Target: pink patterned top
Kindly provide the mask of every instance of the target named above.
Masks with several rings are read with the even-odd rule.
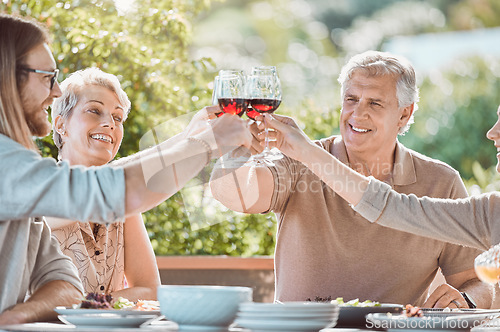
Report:
[[[113,223],[108,226],[91,223],[80,223],[78,222],[66,227],[51,231],[60,244],[62,252],[71,258],[77,268],[84,287],[85,293],[94,292],[103,293],[110,293],[124,288],[124,238],[123,234],[124,228],[124,223]]]

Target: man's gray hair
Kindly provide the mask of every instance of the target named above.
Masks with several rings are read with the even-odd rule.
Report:
[[[98,68],[87,68],[87,69],[76,71],[63,81],[60,85],[62,93],[61,97],[55,99],[52,105],[52,109],[51,113],[53,129],[53,139],[58,149],[61,149],[63,144],[61,136],[55,129],[54,119],[60,115],[65,122],[70,117],[74,108],[77,104],[80,97],[80,93],[86,87],[92,85],[101,86],[106,88],[113,92],[117,97],[119,102],[125,111],[123,121],[125,121],[130,111],[131,103],[127,95],[123,90],[118,79],[115,75],[104,72]]]
[[[394,75],[397,79],[396,84],[396,95],[398,99],[398,107],[406,107],[414,104],[414,111],[411,117],[405,127],[400,128],[399,134],[404,135],[409,129],[414,120],[414,112],[418,109],[419,91],[416,82],[416,77],[414,69],[410,62],[406,58],[398,56],[385,52],[372,51],[369,51],[353,56],[342,69],[340,74],[338,80],[341,85],[341,96],[343,101],[347,83],[355,71],[359,70],[363,70],[370,76]]]

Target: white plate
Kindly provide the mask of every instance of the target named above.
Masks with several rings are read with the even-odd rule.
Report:
[[[240,304],[239,309],[240,312],[269,313],[280,313],[284,312],[307,313],[311,313],[322,314],[338,312],[339,308],[336,304],[325,303],[301,302],[286,302],[282,304],[266,303],[244,303]]]
[[[446,311],[441,308],[421,308],[424,316],[435,316],[440,317],[438,316],[444,317],[460,315],[469,314],[485,314],[500,315],[500,309],[464,309],[462,308],[458,310],[454,309],[450,311]]]
[[[143,315],[161,315],[159,310],[146,311],[142,310],[122,309],[80,309],[82,308],[76,309],[67,307],[63,307],[59,306],[54,309],[58,314],[67,316],[70,315],[77,315],[100,314],[107,313],[125,316],[136,315],[142,316]]]
[[[230,328],[226,327],[220,327],[208,326],[188,325],[179,325],[178,330],[179,331],[197,331],[216,332],[228,332]]]
[[[113,314],[106,313],[102,314],[73,315],[64,316],[66,315],[60,315],[58,316],[61,321],[67,324],[78,326],[107,328],[110,327],[138,327],[142,324],[150,320],[157,318],[157,315],[119,315]]]
[[[450,315],[446,317],[427,316],[421,317],[406,317],[406,315],[396,315],[375,313],[373,314],[368,314],[366,318],[368,328],[395,330],[399,331],[406,330],[468,330],[483,323],[492,318],[492,314],[476,314]]]
[[[384,303],[379,306],[362,307],[360,306],[340,306],[339,316],[338,318],[337,327],[353,327],[364,328],[367,322],[365,318],[367,314],[374,313],[387,313],[398,314],[403,312],[404,308],[402,305],[396,304],[388,304]]]
[[[303,320],[305,321],[297,320],[291,320],[287,319],[283,320],[265,320],[245,319],[237,318],[235,321],[236,325],[243,328],[254,330],[283,331],[314,331],[316,332],[321,329],[328,327],[333,327],[336,322],[329,320]]]
[[[318,313],[314,312],[298,312],[294,311],[290,312],[285,311],[277,313],[275,312],[240,312],[236,315],[240,318],[249,319],[330,319],[337,318],[339,313],[335,312]]]

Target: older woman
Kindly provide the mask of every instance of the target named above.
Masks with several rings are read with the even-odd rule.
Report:
[[[60,245],[63,253],[70,257],[77,267],[85,292],[111,293],[116,298],[120,296],[131,300],[148,299],[156,299],[156,289],[161,282],[153,251],[141,215],[137,214],[127,218],[124,223],[113,223],[107,227],[99,223],[71,221],[51,218],[46,219]],[[130,102],[126,94],[122,89],[117,78],[96,68],[89,68],[74,73],[61,84],[62,96],[54,101],[52,108],[53,134],[54,141],[59,151],[59,159],[67,162],[71,165],[100,166],[108,163],[115,157],[123,138],[123,125],[130,109]]]
[[[352,205],[354,210],[369,220],[385,226],[432,238],[482,249],[487,249],[492,245],[500,242],[500,193],[496,192],[456,200],[448,199],[440,199],[425,197],[419,198],[414,195],[404,195],[392,190],[390,186],[371,177],[366,177],[354,171],[320,148],[314,145],[290,118],[266,115],[266,119],[271,127],[280,132],[279,138],[281,150],[290,157],[302,162],[309,168],[324,182]],[[497,152],[500,151],[500,106],[497,112],[498,119],[494,126],[487,132],[487,137],[494,142]],[[500,153],[497,153],[497,172],[500,172]]]

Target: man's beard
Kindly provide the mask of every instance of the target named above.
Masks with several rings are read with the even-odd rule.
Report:
[[[40,116],[42,115],[38,113],[36,114],[27,114],[26,117],[27,124],[29,128],[32,135],[33,136],[40,137],[44,137],[48,135],[50,133],[51,129],[51,124],[45,118],[45,117]]]

